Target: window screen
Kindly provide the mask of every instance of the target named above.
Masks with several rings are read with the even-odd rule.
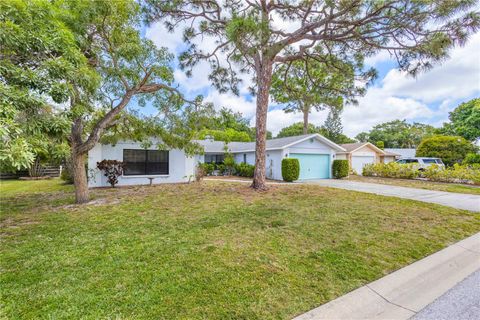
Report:
[[[124,175],[150,175],[169,174],[169,152],[161,150],[145,150],[123,149],[123,161],[125,164]]]

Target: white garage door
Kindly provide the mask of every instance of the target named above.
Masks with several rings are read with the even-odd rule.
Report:
[[[363,167],[367,164],[373,163],[376,161],[375,160],[374,156],[352,156],[352,169],[355,170],[356,173],[360,175],[362,174]]]

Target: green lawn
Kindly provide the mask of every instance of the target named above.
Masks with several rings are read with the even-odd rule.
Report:
[[[62,186],[58,180],[42,181],[10,181],[1,183],[1,237],[0,256],[1,318],[18,319],[101,319],[288,319],[337,297],[470,235],[480,230],[480,215],[430,204],[309,185],[276,185],[265,193],[253,192],[246,184],[215,181],[192,184],[93,190],[94,203],[83,206],[70,205],[73,199],[71,186]]]
[[[352,175],[347,179],[356,181],[373,183],[377,183],[389,185],[394,185],[408,187],[425,189],[432,190],[443,191],[457,193],[464,193],[469,194],[480,195],[480,186],[461,184],[447,183],[427,181],[422,180],[402,179],[391,178],[371,177],[366,177],[360,176]]]

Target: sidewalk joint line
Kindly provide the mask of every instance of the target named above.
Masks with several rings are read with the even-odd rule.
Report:
[[[474,250],[467,248],[457,243],[452,244],[456,246],[457,246],[463,249],[476,254],[480,255],[480,252],[478,252]]]
[[[365,286],[379,296],[388,303],[404,309],[414,313],[414,314],[418,313],[418,312],[405,307],[388,300],[382,295],[372,288],[367,284]]]

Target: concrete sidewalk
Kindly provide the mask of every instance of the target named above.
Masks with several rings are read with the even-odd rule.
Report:
[[[373,282],[295,318],[295,320],[320,319],[409,319],[436,299],[474,272],[480,268],[480,232],[470,237]]]
[[[304,181],[303,183],[317,184],[323,186],[369,193],[373,193],[378,195],[391,196],[425,202],[438,204],[455,208],[460,209],[480,212],[480,196],[476,195],[456,193],[430,190],[413,188],[388,185],[353,181],[343,180],[324,179],[322,180],[312,180]]]
[[[414,320],[454,320],[458,319],[465,320],[478,320],[480,313],[480,270],[478,270],[455,286],[418,313],[411,319]]]

